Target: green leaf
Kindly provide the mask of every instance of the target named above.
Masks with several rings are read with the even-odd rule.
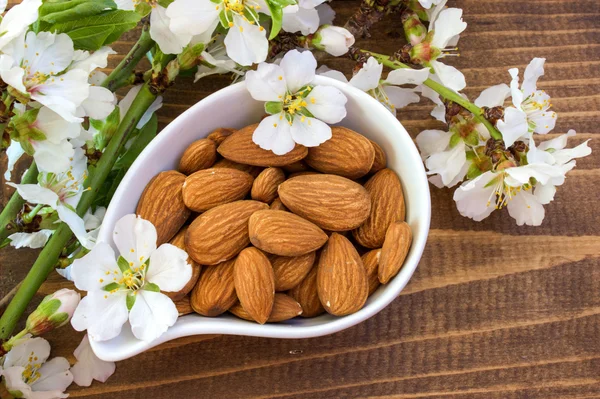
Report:
[[[115,41],[125,32],[134,28],[141,19],[141,15],[133,11],[115,10],[109,10],[96,15],[80,18],[73,19],[60,23],[48,24],[41,29],[55,33],[65,33],[69,35],[74,42],[76,48],[87,50],[96,50]]]
[[[266,113],[271,114],[271,115],[280,113],[283,109],[283,105],[281,102],[277,101],[268,101],[270,102],[266,102],[264,108]]]
[[[40,21],[46,23],[53,24],[67,22],[72,20],[96,15],[109,10],[116,10],[118,5],[112,0],[69,0],[71,1],[50,2],[46,2],[39,8]]]
[[[126,273],[124,272],[130,271],[130,265],[124,257],[120,256],[119,257],[117,263],[121,272]]]
[[[144,290],[149,291],[156,292],[160,292],[160,290],[159,286],[153,283],[147,282],[146,282],[143,287]]]
[[[126,305],[128,310],[131,310],[135,303],[137,295],[136,296],[135,292],[129,292],[126,297]]]
[[[269,40],[275,38],[282,28],[281,23],[282,25],[283,8],[288,6],[297,4],[296,0],[267,0],[266,2],[271,14],[271,18],[272,22],[270,35]]]
[[[103,287],[103,290],[108,292],[119,289],[120,287],[120,285],[114,282],[113,283],[107,284],[107,285]]]

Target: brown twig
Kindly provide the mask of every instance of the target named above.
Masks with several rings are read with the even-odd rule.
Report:
[[[0,300],[0,309],[3,309],[9,302],[15,294],[23,282],[21,280],[15,287]]]

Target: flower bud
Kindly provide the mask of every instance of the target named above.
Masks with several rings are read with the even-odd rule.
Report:
[[[406,10],[401,14],[401,19],[403,26],[406,38],[409,43],[414,46],[422,42],[427,34],[427,29],[423,23],[420,20],[417,14],[414,11]]]
[[[311,43],[316,49],[324,51],[334,56],[340,56],[348,52],[350,46],[354,44],[355,40],[354,36],[347,30],[341,27],[329,25],[322,25],[313,36]]]
[[[194,45],[190,44],[184,49],[182,53],[177,56],[177,60],[179,63],[180,70],[188,70],[194,67],[199,65],[200,61],[200,57],[206,46],[202,43],[198,43]]]
[[[46,296],[34,312],[29,315],[26,324],[26,331],[37,337],[54,329],[62,326],[68,323],[72,316],[80,300],[80,294],[73,290],[67,289],[62,289],[50,295]]]
[[[438,58],[442,54],[441,50],[431,45],[433,38],[433,32],[429,32],[423,40],[419,43],[411,48],[409,52],[411,63],[427,66],[428,63]]]

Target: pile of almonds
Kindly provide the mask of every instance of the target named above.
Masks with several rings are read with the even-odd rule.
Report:
[[[148,184],[139,201],[136,213],[156,226],[159,244],[168,242],[187,251],[194,271],[191,281],[181,291],[167,294],[175,301],[180,314],[195,312],[205,316],[214,317],[228,311],[241,318],[262,323],[283,321],[297,316],[313,317],[326,312],[338,316],[348,315],[361,309],[370,295],[398,273],[410,248],[412,237],[410,228],[405,221],[405,205],[401,182],[395,172],[386,168],[386,157],[380,146],[352,130],[333,126],[331,139],[318,147],[308,148],[298,145],[290,153],[280,156],[260,148],[251,139],[257,124],[236,131],[222,128],[191,144],[181,158],[178,170],[161,172]]]

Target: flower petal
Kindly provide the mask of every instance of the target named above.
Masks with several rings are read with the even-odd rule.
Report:
[[[462,9],[454,8],[447,8],[440,12],[438,17],[434,23],[434,36],[431,45],[440,49],[447,47],[450,40],[461,33],[466,29],[467,25],[462,19]]]
[[[61,143],[64,139],[75,138],[79,136],[81,129],[81,125],[77,123],[68,122],[62,118],[59,114],[46,107],[42,107],[39,111],[35,123],[37,128],[44,132],[47,140],[55,144]]]
[[[507,176],[505,180],[505,184],[516,187],[529,183],[531,178],[535,178],[540,184],[546,184],[551,178],[564,177],[564,170],[559,166],[554,166],[541,163],[531,164],[515,167],[507,168],[506,171]]]
[[[328,68],[326,65],[321,65],[316,71],[317,74],[321,76],[325,76],[348,84],[348,80],[342,72]]]
[[[172,300],[162,293],[143,290],[138,291],[136,300],[131,310],[129,318],[133,334],[137,338],[144,341],[151,341],[159,337],[171,326],[174,325],[178,317],[178,312]]]
[[[545,215],[545,211],[543,205],[539,202],[535,196],[530,193],[525,191],[521,191],[510,200],[507,204],[508,213],[515,219],[518,226],[526,225],[535,226],[541,225]]]
[[[81,53],[82,56],[76,60],[74,60],[69,67],[69,69],[81,69],[85,71],[90,74],[95,70],[99,68],[106,68],[108,64],[108,59],[109,55],[113,55],[117,53],[111,48],[107,46],[105,46],[91,53],[86,51]]]
[[[280,64],[284,74],[288,90],[292,94],[297,92],[301,88],[312,82],[314,78],[317,64],[313,54],[309,51],[300,52],[297,50],[291,50],[284,56]]]
[[[262,101],[282,101],[283,97],[286,93],[287,87],[283,69],[278,65],[266,63],[261,63],[258,66],[256,71],[248,71],[245,76],[245,81],[246,87],[250,94],[255,100]]]
[[[502,106],[510,94],[510,87],[503,83],[498,85],[490,87],[482,91],[478,98],[474,102],[476,106],[482,107],[484,106],[489,107]]]
[[[33,24],[38,18],[38,9],[42,4],[42,0],[24,0],[19,4],[15,5],[4,15],[0,25],[0,48],[3,48],[14,39],[19,36],[28,29],[29,25]]]
[[[109,90],[103,87],[91,86],[90,88],[89,97],[83,101],[82,106],[85,112],[85,115],[93,119],[102,120],[106,118],[114,109],[117,101],[115,95]]]
[[[367,61],[357,73],[353,76],[349,82],[349,84],[365,92],[374,89],[378,87],[380,82],[383,68],[383,65],[378,62],[374,57],[370,57]]]
[[[288,122],[285,118],[284,114],[277,114],[264,118],[256,129],[253,134],[253,142],[260,146],[261,148],[272,151],[278,155],[283,155],[289,152],[294,148],[295,144],[290,131],[290,126]]]
[[[39,337],[31,338],[20,340],[5,356],[3,367],[7,368],[15,366],[26,367],[35,363],[44,363],[49,356],[50,352],[50,345],[47,340]]]
[[[300,8],[294,13],[284,13],[282,19],[282,29],[286,32],[293,33],[300,32],[304,35],[313,34],[319,27],[319,17],[317,9],[310,9]]]
[[[63,222],[67,224],[73,233],[82,245],[83,246],[88,249],[93,249],[94,243],[90,239],[85,229],[83,220],[78,214],[68,207],[63,205],[58,205],[56,209],[59,217]]]
[[[138,266],[144,263],[156,249],[157,235],[156,228],[152,223],[133,214],[129,214],[121,218],[116,224],[113,233],[113,240],[121,255],[134,266]]]
[[[184,46],[186,46],[190,41],[193,35],[188,33],[180,32],[176,34],[170,29],[171,22],[166,12],[166,9],[158,4],[154,6],[150,16],[150,36],[159,46],[162,52],[166,54],[178,54],[182,52]]]
[[[521,88],[523,92],[524,98],[526,98],[533,94],[536,90],[537,81],[540,77],[544,75],[544,68],[545,58],[534,58],[526,68],[524,75],[523,82]]]
[[[108,284],[120,279],[122,274],[116,262],[114,251],[110,245],[104,242],[98,242],[91,251],[91,252],[81,258],[74,261],[71,267],[71,275],[75,285],[79,290],[88,291],[100,290]]]
[[[70,122],[81,122],[82,118],[76,116],[77,109],[89,95],[89,91],[88,74],[84,71],[79,69],[75,69],[69,71],[55,79],[50,79],[32,89],[31,98],[48,107],[65,119]]]
[[[437,106],[432,110],[431,115],[436,119],[446,124],[446,108],[444,104],[441,100],[439,94],[426,86],[420,86],[422,96],[430,99]]]
[[[265,61],[268,51],[269,43],[266,36],[266,30],[260,26],[252,24],[238,16],[234,15],[233,19],[234,25],[228,32],[225,38],[224,43],[226,47],[228,56],[237,63],[243,66],[248,66]]]
[[[438,61],[431,61],[431,65],[440,81],[447,87],[455,91],[459,92],[466,87],[466,83],[464,75],[460,71],[454,67],[449,65],[444,64]]]
[[[65,397],[69,396],[62,394],[73,381],[73,376],[69,370],[70,366],[68,360],[62,357],[55,357],[49,361],[45,362],[39,370],[40,376],[31,386],[32,390],[37,393],[39,398],[41,398],[40,393],[44,393],[48,394],[47,398]]]
[[[406,106],[413,103],[418,103],[420,100],[420,96],[412,89],[396,87],[397,86],[383,86],[383,89],[390,102],[394,107],[396,109],[404,108]]]
[[[57,194],[53,191],[44,187],[42,187],[36,184],[25,184],[5,183],[8,185],[16,188],[18,193],[24,200],[33,204],[45,204],[50,206],[55,210],[59,198]]]
[[[307,117],[295,116],[290,131],[293,139],[296,143],[301,144],[307,147],[315,147],[330,139],[332,135],[331,127],[318,119]]]
[[[123,324],[127,323],[128,313],[126,302],[127,291],[119,291],[112,293],[96,290],[88,292],[87,296],[82,299],[74,313],[71,323],[75,330],[80,331],[87,330],[89,336],[92,340],[101,341],[112,339],[120,334]]]
[[[97,357],[91,348],[87,334],[86,334],[81,342],[74,352],[74,357],[78,360],[70,369],[73,376],[73,381],[79,386],[90,386],[93,380],[104,382],[115,372],[116,364],[112,362],[103,361]]]
[[[462,141],[453,148],[447,151],[432,154],[426,161],[426,165],[428,169],[428,174],[440,174],[443,185],[450,187],[450,183],[456,179],[456,177],[463,177],[457,175],[464,169],[464,165],[467,161],[466,156],[466,151],[464,143]]]
[[[66,33],[56,34],[45,32],[36,33],[31,31],[26,35],[25,48],[22,65],[26,65],[33,73],[38,72],[44,75],[58,74],[67,68],[72,62],[74,55],[73,41]]]
[[[44,247],[49,238],[55,230],[44,229],[37,232],[29,233],[15,233],[7,237],[11,240],[10,245],[17,249],[24,247],[35,249]]]
[[[176,292],[182,289],[189,281],[192,275],[192,267],[187,261],[188,255],[185,251],[171,244],[162,244],[150,257],[150,263],[146,275],[146,280],[159,286],[162,291]]]
[[[222,4],[218,4],[208,0],[176,0],[168,6],[166,14],[170,19],[170,30],[176,34],[191,35],[199,35],[208,32],[212,34],[216,26],[215,22],[219,20],[219,14],[222,9]]]
[[[7,182],[11,180],[12,171],[16,163],[21,157],[25,152],[22,147],[20,143],[16,141],[11,141],[11,143],[6,150],[6,154],[8,162],[7,163],[7,168],[4,175]]]
[[[2,370],[2,374],[5,386],[8,391],[13,392],[21,392],[23,398],[27,398],[31,397],[31,387],[23,381],[23,372],[25,372],[25,368],[20,366],[15,366],[13,367],[9,367]]]
[[[64,140],[57,144],[51,142],[51,141],[46,140],[31,143],[35,151],[33,156],[40,171],[48,173],[55,173],[59,174],[68,170],[73,156],[75,152],[72,144],[68,141]]]
[[[390,71],[384,83],[396,85],[410,84],[419,85],[428,79],[430,72],[428,68],[424,68],[419,70],[407,69],[399,69]]]
[[[423,160],[433,154],[438,153],[445,151],[448,146],[451,137],[451,133],[440,130],[425,130],[418,134],[416,138],[416,142],[418,146],[421,153]]]
[[[315,86],[306,98],[307,103],[306,108],[317,118],[329,124],[338,123],[346,117],[346,110],[345,106],[347,102],[346,96],[337,88],[330,86]]]
[[[528,134],[528,129],[527,116],[524,112],[513,107],[509,107],[505,109],[504,120],[499,120],[497,123],[498,130],[502,133],[503,140],[507,148],[511,146],[514,142]]]
[[[318,13],[319,19],[319,24],[321,25],[328,24],[332,25],[336,15],[336,14],[332,7],[329,4],[323,3],[316,7]]]
[[[495,177],[495,173],[490,171],[483,174],[472,180],[467,181],[457,188],[453,197],[457,204],[457,208],[462,216],[468,217],[476,221],[481,221],[491,214],[495,209],[495,184],[488,185]]]
[[[540,184],[536,184],[534,190],[533,194],[537,199],[539,203],[543,204],[547,204],[553,201],[556,191],[556,186],[552,184],[548,184],[544,185]]]

